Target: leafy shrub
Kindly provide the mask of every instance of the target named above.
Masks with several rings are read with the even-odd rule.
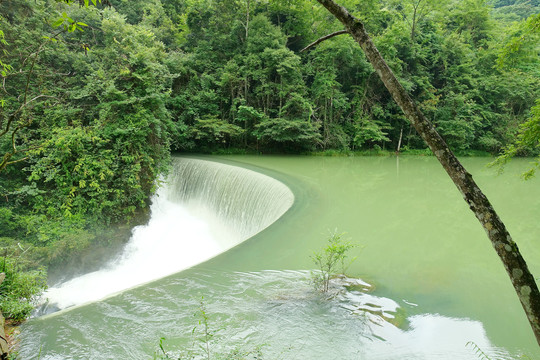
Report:
[[[199,119],[197,119],[195,124],[191,129],[191,134],[197,145],[202,148],[216,148],[220,146],[224,146],[229,144],[235,140],[240,138],[244,132],[243,129],[236,125],[227,122],[216,117],[209,116]]]
[[[256,126],[255,134],[260,141],[272,148],[288,152],[313,150],[316,144],[320,143],[320,135],[317,131],[317,128],[310,122],[299,120],[290,120],[279,118],[281,119],[266,119]]]
[[[30,314],[34,307],[35,301],[41,293],[46,287],[46,274],[44,270],[23,270],[17,263],[17,259],[4,257],[0,269],[5,274],[5,278],[0,287],[0,309],[5,317],[16,322],[24,321]]]
[[[328,239],[328,245],[322,250],[314,253],[311,258],[317,267],[319,271],[312,274],[312,279],[315,287],[323,292],[327,292],[329,288],[330,279],[339,273],[344,274],[347,267],[357,258],[353,257],[349,262],[348,255],[349,251],[358,246],[342,238],[343,234],[333,233]]]

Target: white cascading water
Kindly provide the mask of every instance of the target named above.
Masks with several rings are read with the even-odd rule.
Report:
[[[151,207],[151,217],[147,225],[136,227],[122,254],[115,260],[100,270],[80,276],[49,288],[45,294],[48,306],[58,310],[102,299],[135,286],[173,274],[209,259],[240,243],[269,226],[288,210],[294,202],[294,196],[288,187],[273,178],[242,168],[198,159],[174,158],[171,173],[153,199]]]

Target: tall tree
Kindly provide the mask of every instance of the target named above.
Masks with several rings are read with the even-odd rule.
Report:
[[[511,37],[501,50],[499,55],[498,62],[499,68],[506,68],[512,70],[512,75],[518,73],[530,73],[537,79],[540,74],[534,65],[539,64],[538,53],[539,48],[538,41],[540,38],[540,13],[532,16],[525,21],[518,25],[518,33]],[[494,163],[499,165],[501,170],[505,163],[518,154],[539,155],[536,161],[532,167],[522,175],[526,179],[533,177],[537,169],[540,168],[540,98],[538,98],[535,105],[531,108],[531,114],[529,120],[522,124],[517,135],[512,142],[504,148],[502,153]]]
[[[386,87],[417,131],[430,148],[462,194],[465,200],[485,230],[492,244],[504,265],[528,319],[537,340],[540,346],[540,292],[534,278],[531,273],[516,244],[512,239],[508,231],[488,200],[473,179],[471,175],[461,164],[431,123],[420,110],[397,79],[382,57],[367,33],[362,22],[351,14],[343,7],[337,4],[332,0],[317,0],[340,21],[351,35],[359,44]]]
[[[418,25],[427,15],[441,7],[446,6],[445,2],[442,2],[434,0],[409,0],[407,1],[396,1],[395,5],[397,9],[402,15],[404,19],[410,28],[410,32],[409,34],[411,42],[414,46],[418,30]]]

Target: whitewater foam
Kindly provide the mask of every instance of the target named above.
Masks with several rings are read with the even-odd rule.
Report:
[[[121,255],[98,271],[86,274],[49,288],[44,295],[50,308],[57,310],[99,300],[136,286],[173,274],[205,261],[233,247],[267,227],[287,211],[295,200],[292,192],[283,184],[274,179],[250,170],[203,160],[176,158],[173,163],[173,169],[166,182],[152,199],[151,217],[147,225],[136,227]]]

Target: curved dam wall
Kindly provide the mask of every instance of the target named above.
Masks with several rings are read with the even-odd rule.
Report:
[[[268,176],[242,168],[204,160],[176,157],[173,161],[171,172],[152,200],[150,221],[146,225],[136,227],[129,241],[120,255],[101,269],[50,287],[45,294],[46,304],[40,313],[49,313],[105,298],[125,290],[178,272],[207,260],[246,240],[267,227],[284,214],[293,204],[294,196],[290,189],[280,182]]]
[[[234,234],[236,244],[252,236],[266,228],[284,214],[292,205],[294,201],[294,196],[290,189],[282,183],[268,176],[246,169],[209,161],[195,159],[175,158],[173,161],[174,165],[168,179],[168,191],[166,196],[173,201],[183,204],[203,217],[211,216]]]

